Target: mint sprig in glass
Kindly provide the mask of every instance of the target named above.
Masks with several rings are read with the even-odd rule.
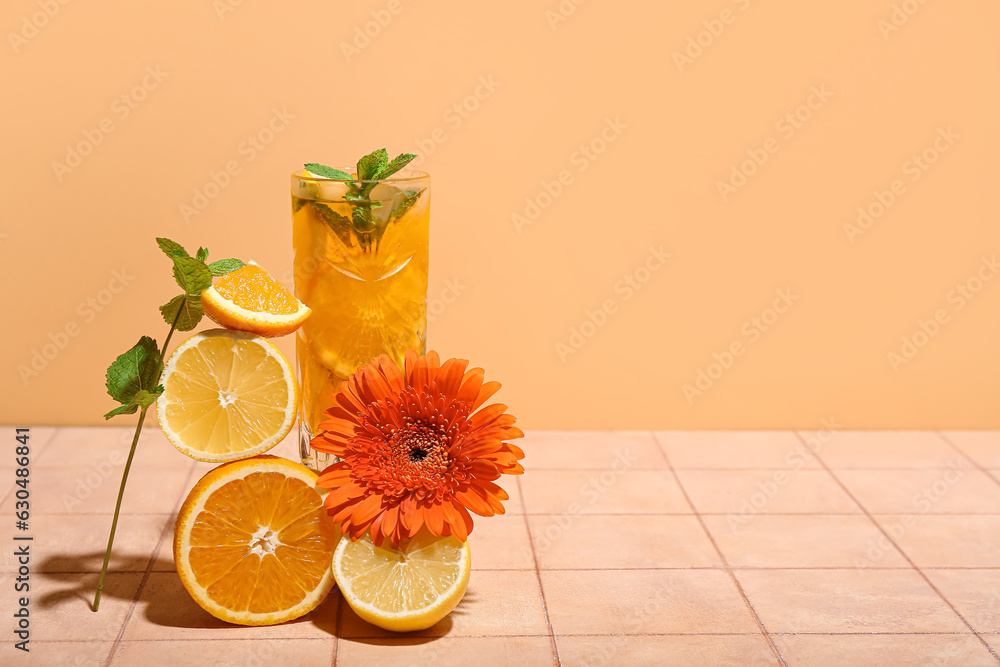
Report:
[[[358,243],[368,251],[381,240],[390,224],[401,219],[416,202],[423,190],[418,188],[404,189],[387,201],[384,194],[373,196],[375,188],[389,179],[416,158],[414,154],[402,153],[390,161],[386,149],[382,148],[362,157],[357,163],[354,174],[317,163],[308,163],[304,165],[309,175],[329,180],[342,181],[348,188],[342,199],[349,204],[350,216],[321,203],[317,205],[318,212],[335,233],[344,238],[345,226],[351,226],[357,234]]]

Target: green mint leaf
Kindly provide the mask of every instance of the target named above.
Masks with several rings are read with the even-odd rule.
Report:
[[[119,406],[104,415],[105,420],[121,414],[133,414],[137,411],[139,407],[147,408],[151,406],[164,391],[163,385],[158,385],[152,389],[148,391],[144,389],[137,391],[130,403]]]
[[[212,285],[212,274],[204,262],[197,258],[185,257],[174,257],[174,266],[173,271],[176,282],[187,294],[198,295]]]
[[[317,202],[312,202],[312,206],[322,220],[336,232],[338,226],[349,226],[352,224],[350,219],[334,210],[328,205]]]
[[[411,161],[418,156],[414,154],[404,153],[397,156],[382,169],[377,176],[378,179],[385,179],[398,171],[408,164]]]
[[[390,215],[390,219],[397,219],[403,216],[419,199],[424,190],[422,189],[417,191],[409,190],[403,192],[403,198],[393,209]]]
[[[208,258],[209,252],[207,248],[199,247],[196,257],[199,261],[200,259],[203,263]]]
[[[312,208],[317,214],[340,239],[347,248],[351,245],[350,230],[352,223],[350,219],[334,210],[328,205],[318,202],[311,202]]]
[[[136,393],[141,390],[151,388],[159,369],[160,357],[156,342],[149,337],[143,336],[139,342],[126,352],[118,357],[108,368],[106,374],[106,385],[108,393],[111,397],[123,404],[131,403]]]
[[[241,268],[246,264],[238,259],[224,259],[222,260],[218,260],[208,265],[208,268],[212,276],[222,276],[234,270]]]
[[[373,219],[370,207],[365,207],[359,206],[352,209],[353,225],[357,232],[364,233],[369,233],[375,230],[377,225]]]
[[[123,414],[134,414],[138,409],[138,405],[133,403],[126,405],[121,405],[103,415],[106,420],[108,420],[115,416]]]
[[[352,176],[344,171],[316,163],[308,163],[304,165],[307,170],[312,173],[323,178],[341,180],[352,180]]]
[[[386,149],[382,148],[375,151],[363,157],[358,161],[357,166],[358,180],[375,180],[377,176],[388,164],[388,155]]]
[[[132,405],[136,405],[147,408],[152,405],[163,392],[164,388],[163,385],[158,385],[151,390],[139,390],[133,398]]]
[[[181,331],[190,331],[197,326],[204,314],[202,308],[200,295],[180,294],[159,308],[164,320],[169,324],[173,324],[176,320],[176,330]]]
[[[189,255],[185,249],[179,244],[169,239],[157,237],[156,240],[157,244],[166,255],[171,258],[180,257],[189,257]]]

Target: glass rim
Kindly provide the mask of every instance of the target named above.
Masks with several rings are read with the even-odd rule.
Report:
[[[398,177],[394,175],[387,178],[362,180],[363,179],[340,179],[298,175],[300,171],[304,171],[303,168],[292,173],[291,177],[300,181],[313,182],[331,182],[348,183],[352,182],[361,183],[380,183],[403,182],[416,181],[429,179],[430,175],[426,172],[412,168],[412,175],[408,176]],[[342,170],[349,174],[353,166]]]

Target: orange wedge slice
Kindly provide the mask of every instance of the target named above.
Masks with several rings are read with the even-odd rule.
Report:
[[[311,310],[261,267],[251,261],[246,265],[223,276],[211,287],[202,292],[201,299],[203,310],[213,321],[226,328],[247,331],[268,337],[282,336],[297,330],[310,315]]]

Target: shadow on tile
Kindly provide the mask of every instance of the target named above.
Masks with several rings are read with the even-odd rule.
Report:
[[[137,608],[123,634],[123,640],[180,639],[214,639],[222,632],[226,639],[256,638],[269,639],[299,638],[303,639],[333,637],[336,633],[339,594],[336,589],[313,611],[297,619],[282,624],[255,627],[236,625],[216,618],[203,609],[192,599],[175,572],[151,572],[140,594]]]
[[[37,567],[36,571],[41,576],[48,574],[99,573],[102,567],[105,554],[104,550],[85,553],[57,553],[48,555]],[[149,564],[150,558],[149,554],[124,553],[114,550],[108,568],[108,573],[123,572],[144,572]]]

